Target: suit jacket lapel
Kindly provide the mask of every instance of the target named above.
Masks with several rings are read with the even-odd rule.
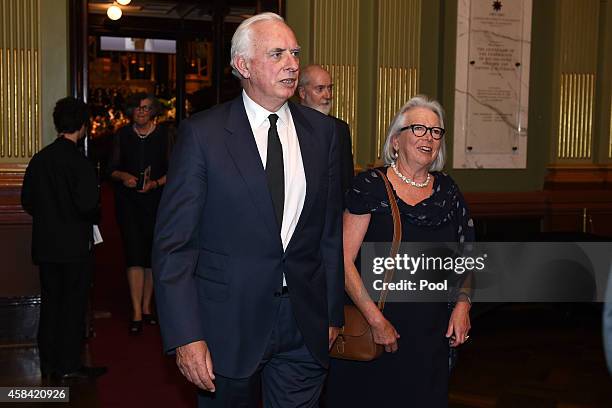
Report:
[[[314,133],[313,129],[301,112],[292,102],[288,102],[291,112],[299,143],[306,180],[306,193],[304,205],[299,218],[298,223],[288,247],[296,236],[304,226],[314,202],[319,186],[319,179],[317,169],[320,166],[326,166],[328,162],[320,163],[320,159],[317,155],[319,141]]]
[[[241,95],[231,102],[230,111],[225,128],[230,134],[225,140],[229,153],[240,173],[261,216],[270,232],[276,237],[282,250],[282,245],[273,206],[268,187],[265,173],[257,147]]]

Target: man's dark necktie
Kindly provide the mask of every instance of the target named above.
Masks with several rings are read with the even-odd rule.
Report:
[[[279,228],[279,232],[282,226],[284,203],[284,170],[282,146],[279,137],[276,124],[279,116],[273,113],[268,116],[270,123],[268,134],[267,159],[266,164],[266,176],[269,189],[274,207]]]

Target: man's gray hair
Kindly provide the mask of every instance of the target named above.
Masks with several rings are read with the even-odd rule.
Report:
[[[444,110],[439,102],[424,95],[417,95],[412,98],[405,104],[402,107],[393,119],[388,129],[382,152],[382,158],[385,164],[389,165],[395,160],[394,153],[394,149],[392,141],[399,133],[400,129],[406,125],[404,122],[404,114],[411,109],[419,107],[429,109],[437,115],[440,123],[440,127],[444,128]],[[436,158],[430,166],[429,171],[441,171],[444,167],[446,156],[445,138],[442,138],[438,154]]]
[[[284,22],[283,18],[277,14],[270,12],[265,12],[253,16],[243,21],[236,30],[232,38],[231,45],[230,63],[233,75],[242,80],[242,76],[234,64],[235,57],[240,56],[248,59],[251,55],[251,49],[253,44],[252,39],[252,28],[253,24],[263,21],[277,21]]]

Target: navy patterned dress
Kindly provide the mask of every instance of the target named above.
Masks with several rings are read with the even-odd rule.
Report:
[[[324,400],[327,408],[346,407],[402,407],[435,408],[447,407],[449,350],[448,341],[445,335],[448,326],[449,314],[447,303],[386,303],[384,316],[393,324],[400,336],[396,353],[384,353],[379,359],[369,362],[357,362],[332,359]],[[451,177],[441,172],[433,172],[434,180],[432,195],[414,206],[405,203],[395,194],[401,217],[403,242],[466,242],[474,240],[474,228],[464,199]],[[392,216],[384,183],[376,172],[369,170],[356,176],[346,198],[346,209],[353,214],[372,214],[364,242],[388,242],[392,240],[393,230]],[[379,168],[385,174],[387,168]],[[360,262],[358,258],[355,263],[359,267]]]

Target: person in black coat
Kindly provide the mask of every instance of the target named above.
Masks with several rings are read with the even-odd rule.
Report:
[[[92,271],[92,228],[99,215],[99,196],[94,168],[77,147],[78,141],[84,137],[88,115],[87,107],[82,101],[70,97],[58,100],[53,113],[54,124],[59,135],[55,141],[33,156],[25,172],[21,196],[22,207],[33,217],[32,232],[32,259],[39,266],[41,290],[41,306],[38,339],[41,373],[43,377],[58,376],[63,379],[95,377],[104,373],[105,369],[101,367],[83,367],[80,357],[87,301]]]
[[[333,93],[333,84],[329,72],[319,65],[313,64],[303,68],[300,73],[298,87],[298,94],[301,105],[307,106],[328,116],[332,105]],[[350,186],[354,175],[354,170],[351,138],[349,125],[343,120],[333,117],[336,127],[336,132],[338,136],[341,161],[340,165],[341,169],[341,179],[342,193],[344,194]]]

